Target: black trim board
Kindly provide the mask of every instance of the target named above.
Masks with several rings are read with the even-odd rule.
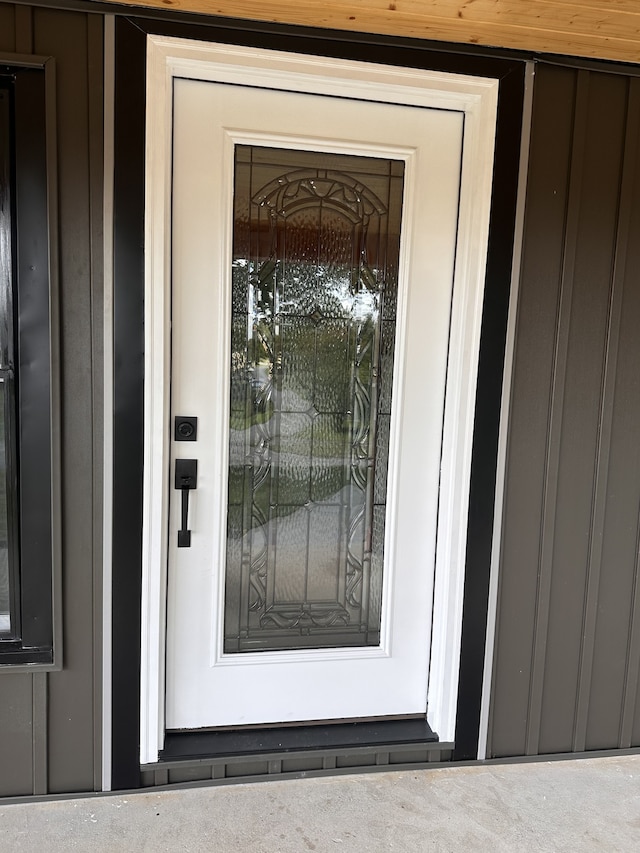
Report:
[[[524,77],[513,73],[502,79],[498,113],[492,205],[477,384],[469,502],[461,651],[454,760],[469,760],[477,757],[481,699],[483,683],[490,568],[491,563],[499,430],[500,424],[503,372],[511,283],[511,269],[518,185]]]
[[[460,54],[414,40],[401,40],[370,35],[350,37],[342,33],[245,22],[199,26],[147,19],[116,17],[116,44],[114,280],[115,363],[113,569],[113,652],[112,785],[114,789],[136,788],[140,783],[139,751],[141,547],[143,430],[143,344],[144,314],[143,295],[145,56],[145,36],[150,33],[420,68],[500,78],[497,150],[481,347],[467,552],[470,560],[466,579],[456,758],[476,757],[485,639],[501,385],[508,309],[525,65],[520,59],[493,58],[481,50],[475,55],[460,47]]]
[[[118,19],[116,29],[116,45],[114,159],[114,347],[113,486],[114,490],[112,571],[113,583],[112,651],[113,669],[112,712],[112,787],[117,788],[137,787],[139,783],[139,733],[142,518],[144,352],[144,185],[146,50],[144,33],[124,19]]]

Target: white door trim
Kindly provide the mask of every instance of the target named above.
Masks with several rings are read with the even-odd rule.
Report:
[[[460,648],[468,502],[477,369],[489,218],[498,86],[497,80],[221,45],[149,36],[147,62],[147,135],[145,293],[145,429],[141,665],[141,763],[155,762],[164,740],[165,639],[169,432],[170,251],[172,82],[175,76],[458,111],[465,115],[459,225],[451,316],[450,351],[447,372],[434,588],[434,608],[427,719],[442,741],[454,740]]]

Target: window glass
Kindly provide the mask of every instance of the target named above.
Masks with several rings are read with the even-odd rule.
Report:
[[[44,68],[0,68],[0,664],[53,664],[52,393],[51,368],[52,338],[50,306],[52,301],[49,255],[49,188],[47,168],[47,122]]]
[[[8,89],[0,88],[0,635],[12,632],[11,602],[12,592],[10,582],[11,568],[9,555],[10,551],[10,541],[9,502],[11,498],[7,493],[7,452],[10,446],[7,436],[9,421],[5,395],[9,389],[12,331],[11,293],[12,289],[11,245],[10,130],[10,97]]]
[[[5,454],[6,452],[4,398],[0,392],[0,634],[11,630],[9,583],[9,562],[8,533]]]

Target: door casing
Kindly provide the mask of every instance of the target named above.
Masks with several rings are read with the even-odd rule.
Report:
[[[144,468],[141,709],[141,763],[156,762],[164,738],[164,628],[166,601],[166,534],[169,396],[171,91],[173,77],[178,76],[252,85],[258,76],[262,86],[461,111],[464,115],[465,126],[461,181],[460,218],[452,310],[442,451],[438,536],[434,577],[434,614],[429,686],[428,722],[444,741],[454,739],[461,635],[467,516],[477,370],[490,203],[498,85],[496,80],[257,50],[150,36],[148,40],[147,81],[147,117],[145,395],[145,459]]]

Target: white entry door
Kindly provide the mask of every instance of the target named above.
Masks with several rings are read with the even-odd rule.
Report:
[[[424,715],[445,742],[454,737],[475,387],[488,226],[498,81],[149,36],[148,51],[145,421],[141,702],[141,762],[155,762],[166,730]]]
[[[421,714],[426,711],[440,461],[451,298],[454,275],[463,128],[462,113],[180,79],[174,82],[173,162],[171,403],[172,433],[167,620],[167,727],[172,729]],[[195,489],[178,489],[184,459],[198,461]],[[182,418],[197,418],[195,441],[179,432]]]

